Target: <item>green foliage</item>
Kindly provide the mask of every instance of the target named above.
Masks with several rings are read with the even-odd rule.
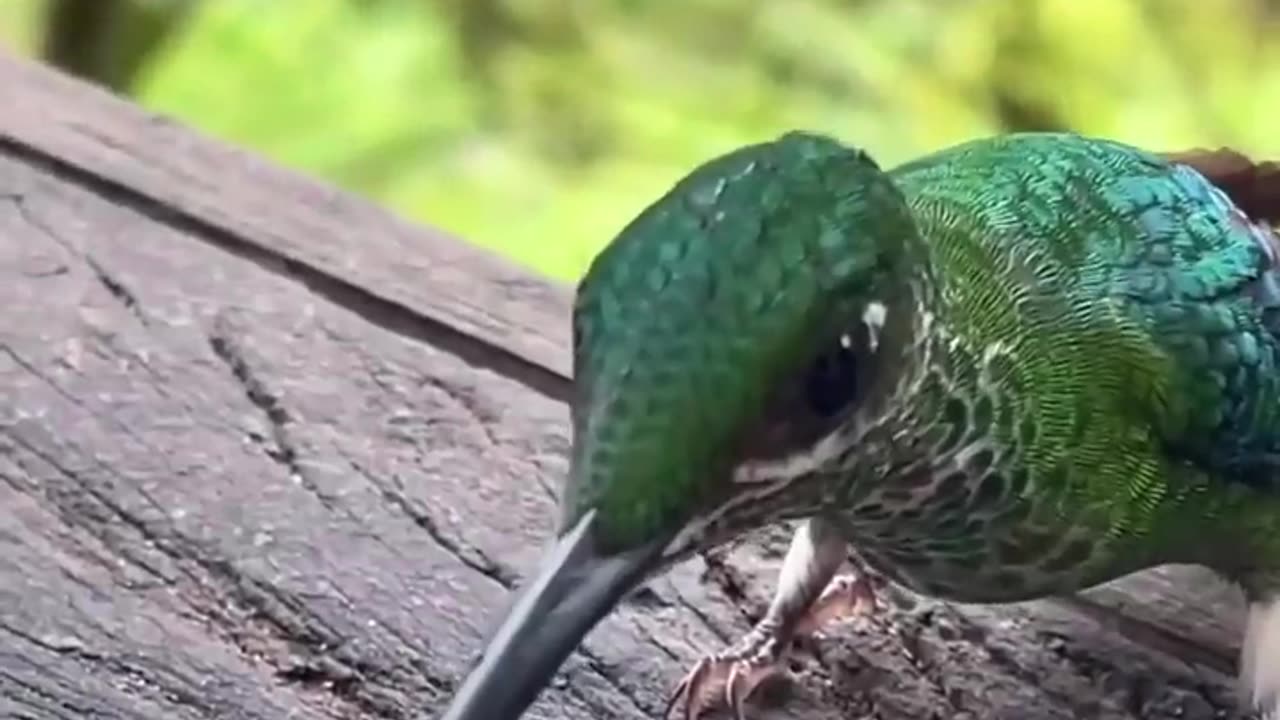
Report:
[[[39,35],[42,29],[35,19],[45,7],[48,0],[8,0],[0,4],[0,47],[29,52],[39,45]]]
[[[207,0],[159,52],[132,89],[142,104],[360,193],[562,279],[578,277],[594,254],[626,221],[689,169],[715,154],[796,128],[831,132],[864,146],[885,166],[962,139],[1012,129],[1065,127],[1159,148],[1226,144],[1280,156],[1280,142],[1266,134],[1268,111],[1280,106],[1280,11],[1272,0],[976,0],[970,3],[929,0],[485,0]],[[11,29],[22,8],[43,5],[37,0],[12,0],[0,18],[24,47],[30,31]]]

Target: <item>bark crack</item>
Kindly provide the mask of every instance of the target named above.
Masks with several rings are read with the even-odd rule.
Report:
[[[0,152],[27,164],[35,170],[89,190],[110,204],[131,209],[158,224],[166,226],[231,255],[248,261],[264,271],[291,281],[333,304],[345,308],[371,324],[403,337],[422,342],[455,355],[473,367],[487,369],[521,384],[544,396],[562,401],[568,401],[569,385],[564,375],[540,363],[527,359],[514,350],[495,345],[455,327],[443,320],[428,316],[403,303],[392,300],[317,266],[267,247],[262,242],[132,187],[121,181],[99,174],[12,136],[0,136]]]
[[[299,453],[290,430],[293,420],[278,395],[269,388],[253,369],[220,315],[208,335],[208,343],[215,356],[224,364],[239,386],[247,400],[262,413],[267,422],[268,437],[260,437],[255,433],[252,438],[258,442],[267,456],[285,469],[290,479],[308,491],[330,512],[339,512],[338,500],[318,487],[303,469],[299,461]]]
[[[481,408],[471,393],[461,390],[450,383],[436,378],[429,377],[424,379],[424,384],[439,391],[448,398],[468,416],[479,429],[490,447],[496,447],[502,445],[490,426],[496,420]]]
[[[82,258],[93,274],[96,279],[105,289],[114,298],[134,317],[144,326],[149,326],[149,322],[137,298],[125,283],[106,270],[93,256],[87,253],[82,253]]]
[[[434,543],[454,557],[465,566],[479,573],[509,591],[515,588],[519,578],[515,571],[496,562],[485,553],[462,539],[452,537],[443,531],[435,520],[427,513],[421,510],[398,488],[380,479],[355,459],[343,453],[345,458],[352,468],[378,492],[384,501],[406,516],[419,528],[423,530]]]
[[[400,718],[404,705],[384,697],[372,679],[384,678],[380,685],[411,687],[424,682],[430,695],[441,695],[452,685],[449,679],[431,675],[423,664],[402,667],[378,665],[359,656],[339,632],[308,611],[304,602],[286,591],[239,571],[229,559],[178,532],[166,519],[149,520],[136,515],[107,496],[89,479],[2,427],[3,435],[56,471],[62,479],[75,485],[70,491],[59,488],[57,482],[43,483],[69,524],[85,528],[118,555],[172,584],[179,582],[136,555],[134,544],[104,530],[117,525],[134,529],[148,546],[173,561],[189,585],[184,586],[187,603],[247,658],[273,666],[283,681],[300,679],[288,669],[298,665],[314,664],[344,681],[337,684],[319,686],[375,717]],[[98,467],[111,476],[110,486],[129,485],[128,480],[102,465]],[[271,638],[283,644],[279,649],[263,647],[258,638]],[[85,506],[89,498],[109,511],[110,517]],[[340,672],[331,669],[340,666],[348,669]],[[303,672],[303,678],[316,676]]]
[[[5,663],[0,663],[0,685],[9,684],[21,689],[28,697],[39,702],[27,702],[28,706],[36,709],[43,713],[51,711],[58,713],[57,717],[73,720],[90,717],[94,706],[75,703],[65,697],[56,696],[44,687],[27,681],[4,669]],[[6,698],[13,698],[15,694],[5,693]],[[44,668],[32,668],[37,672],[42,672]],[[42,716],[36,715],[28,715],[34,719]],[[23,699],[19,694],[18,699]]]
[[[97,282],[136,319],[145,327],[150,324],[137,297],[124,282],[111,273],[88,252],[76,247],[55,231],[27,204],[25,196],[16,192],[0,196],[11,202],[23,220],[68,253],[81,259],[86,265]]]
[[[91,664],[105,667],[114,675],[128,679],[127,687],[135,694],[164,695],[166,700],[197,709],[206,714],[215,714],[228,708],[204,702],[200,693],[191,689],[191,683],[185,678],[173,678],[173,673],[167,668],[145,668],[130,662],[125,658],[92,650],[76,637],[38,637],[4,622],[0,622],[0,630],[43,650]],[[166,675],[177,682],[156,683],[155,678],[160,675]]]

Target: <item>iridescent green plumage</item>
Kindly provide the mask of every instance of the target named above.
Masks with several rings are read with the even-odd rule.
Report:
[[[575,311],[575,441],[560,538],[553,559],[491,645],[484,665],[461,691],[449,720],[468,720],[523,709],[545,673],[620,595],[648,572],[760,525],[788,518],[809,518],[792,543],[771,609],[751,635],[694,668],[676,695],[695,714],[708,684],[721,683],[736,710],[761,673],[779,659],[805,614],[830,615],[841,603],[860,608],[871,592],[854,580],[832,579],[848,548],[864,564],[927,594],[964,601],[1003,602],[1070,592],[1160,563],[1204,563],[1245,587],[1254,608],[1242,659],[1255,704],[1280,704],[1280,365],[1280,244],[1265,222],[1280,218],[1280,203],[1260,211],[1250,194],[1251,216],[1189,161],[1175,161],[1120,144],[1066,134],[1018,135],[966,143],[884,172],[865,154],[822,136],[794,133],[720,157],[695,170],[624,229],[583,278]],[[512,673],[506,693],[491,693],[501,672]]]
[[[890,475],[857,469],[851,474],[870,497],[845,513],[870,561],[923,590],[965,600],[1002,601],[1068,591],[1160,562],[1203,561],[1249,582],[1267,583],[1239,562],[1249,556],[1266,576],[1280,560],[1280,547],[1262,529],[1280,519],[1268,463],[1280,436],[1276,418],[1276,339],[1265,322],[1272,299],[1267,238],[1196,172],[1115,143],[1055,135],[1008,137],[961,146],[892,170],[927,244],[933,289],[923,304],[935,319],[916,361],[924,374],[918,390],[883,423],[900,437],[884,444],[906,468]],[[894,491],[912,485],[910,503]]]
[[[811,359],[815,339],[834,343],[851,308],[905,268],[905,259],[897,246],[867,243],[852,229],[872,224],[899,235],[914,232],[901,197],[871,160],[821,139],[796,135],[785,144],[753,146],[718,159],[696,170],[624,229],[619,240],[603,251],[580,287],[575,308],[575,474],[568,488],[566,526],[588,507],[601,507],[607,541],[624,543],[680,527],[690,501],[714,501],[706,476],[727,474],[740,457],[743,419],[760,415],[777,378],[800,372]]]
[[[959,569],[933,590],[979,599],[1070,590],[1153,564],[1179,561],[1206,562],[1246,582],[1262,584],[1280,561],[1280,546],[1261,531],[1280,520],[1279,485],[1269,465],[1280,438],[1276,337],[1267,323],[1274,304],[1271,236],[1236,210],[1227,198],[1194,170],[1118,144],[1066,135],[1024,135],[966,144],[892,171],[929,246],[937,297],[929,304],[937,317],[931,341],[936,347],[922,398],[904,411],[926,417],[957,400],[968,410],[959,424],[973,433],[962,442],[991,448],[990,470],[969,472],[970,503],[960,515],[988,515],[991,492],[981,495],[980,477],[1003,477],[1007,489],[1025,498],[1027,519],[984,528],[1002,534],[984,564],[991,576],[976,580]],[[990,423],[975,420],[975,409],[984,402],[992,406]],[[941,535],[926,522],[915,524],[919,536]],[[940,503],[928,502],[933,518],[946,519]],[[1241,566],[1242,553],[1260,567]]]

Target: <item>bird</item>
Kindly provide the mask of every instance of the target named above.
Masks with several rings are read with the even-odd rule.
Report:
[[[596,256],[577,286],[573,306],[572,438],[556,533],[539,571],[526,583],[442,716],[442,720],[498,720],[519,718],[586,634],[628,594],[672,565],[767,525],[797,523],[767,613],[741,640],[703,658],[674,684],[667,710],[691,718],[720,705],[739,718],[754,687],[779,665],[799,631],[877,608],[876,576],[929,597],[955,602],[1001,604],[1076,592],[1153,566],[1201,564],[1242,589],[1249,606],[1239,663],[1243,702],[1265,713],[1280,713],[1280,295],[1280,167],[1227,149],[1163,153],[1072,132],[1011,133],[968,140],[885,169],[866,150],[825,133],[797,129],[725,152],[698,165],[637,214]]]

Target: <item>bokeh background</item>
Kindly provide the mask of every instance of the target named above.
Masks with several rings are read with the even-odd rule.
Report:
[[[622,224],[690,168],[713,155],[798,127],[829,132],[868,148],[885,166],[972,137],[1007,131],[1069,129],[1165,150],[1226,145],[1259,155],[1280,156],[1280,0],[303,0],[0,0],[0,42],[128,95],[146,107],[376,200],[413,219],[440,226],[548,275],[572,281]]]

